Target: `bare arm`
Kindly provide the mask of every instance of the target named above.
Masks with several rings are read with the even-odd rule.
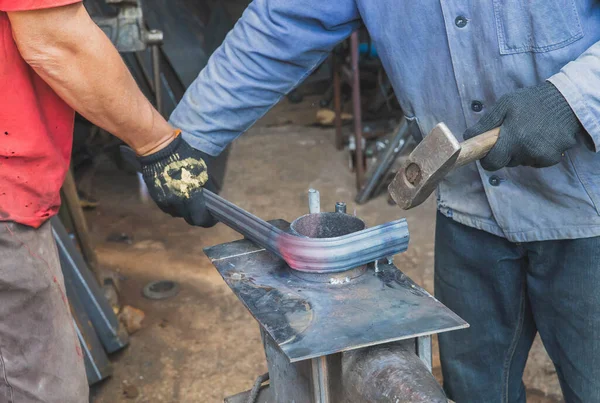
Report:
[[[156,151],[167,145],[174,136],[174,130],[153,107],[140,90],[111,42],[92,20],[81,3],[71,5],[31,11],[8,12],[15,41],[23,58],[53,89],[66,102],[89,121],[115,135],[131,146],[138,154],[143,155]]]

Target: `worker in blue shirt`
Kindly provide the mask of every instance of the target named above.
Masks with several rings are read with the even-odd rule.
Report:
[[[363,23],[369,31],[408,120],[425,134],[442,120],[454,132],[469,138],[500,125],[500,140],[485,159],[456,170],[439,184],[436,240],[435,291],[438,298],[472,325],[469,329],[442,334],[439,338],[445,391],[456,402],[526,402],[522,376],[532,341],[538,332],[557,370],[566,402],[600,402],[600,174],[600,157],[596,153],[600,140],[600,34],[600,6],[593,0],[420,0],[254,0],[194,82],[171,117],[171,124],[181,129],[184,145],[215,156],[247,129],[324,60],[333,47]],[[190,204],[159,198],[159,204],[173,213],[190,216],[185,209],[202,207],[201,191]],[[208,226],[213,222],[204,213],[193,224]]]

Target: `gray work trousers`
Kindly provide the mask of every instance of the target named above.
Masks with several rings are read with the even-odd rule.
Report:
[[[66,294],[58,256],[49,221],[37,229],[10,222],[0,222],[0,403],[79,403],[88,402],[88,389],[81,346],[77,338]]]

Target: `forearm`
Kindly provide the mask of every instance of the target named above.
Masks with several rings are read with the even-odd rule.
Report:
[[[218,155],[225,146],[246,130],[272,107],[283,96],[304,79],[328,54],[335,45],[349,35],[359,24],[359,15],[354,0],[338,0],[334,2],[319,0],[292,1],[288,0],[254,0],[221,46],[214,52],[205,68],[190,86],[182,100],[171,116],[170,121],[183,131],[184,138],[193,146],[211,155]]]
[[[140,154],[156,149],[173,136],[173,129],[153,107],[140,90],[111,42],[90,18],[83,6],[79,4],[43,10],[9,13],[14,38],[23,57],[42,79],[66,102],[88,120],[123,140]]]

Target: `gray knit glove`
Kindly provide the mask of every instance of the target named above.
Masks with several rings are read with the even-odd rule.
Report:
[[[576,145],[576,139],[578,135],[584,135],[590,143],[591,139],[561,93],[549,81],[537,86],[521,89],[502,97],[480,121],[465,131],[464,138],[466,140],[497,127],[501,126],[499,137],[496,144],[487,155],[480,161],[483,168],[489,171],[495,171],[506,166],[511,167],[520,165],[536,167],[547,167],[559,163],[564,152]]]

